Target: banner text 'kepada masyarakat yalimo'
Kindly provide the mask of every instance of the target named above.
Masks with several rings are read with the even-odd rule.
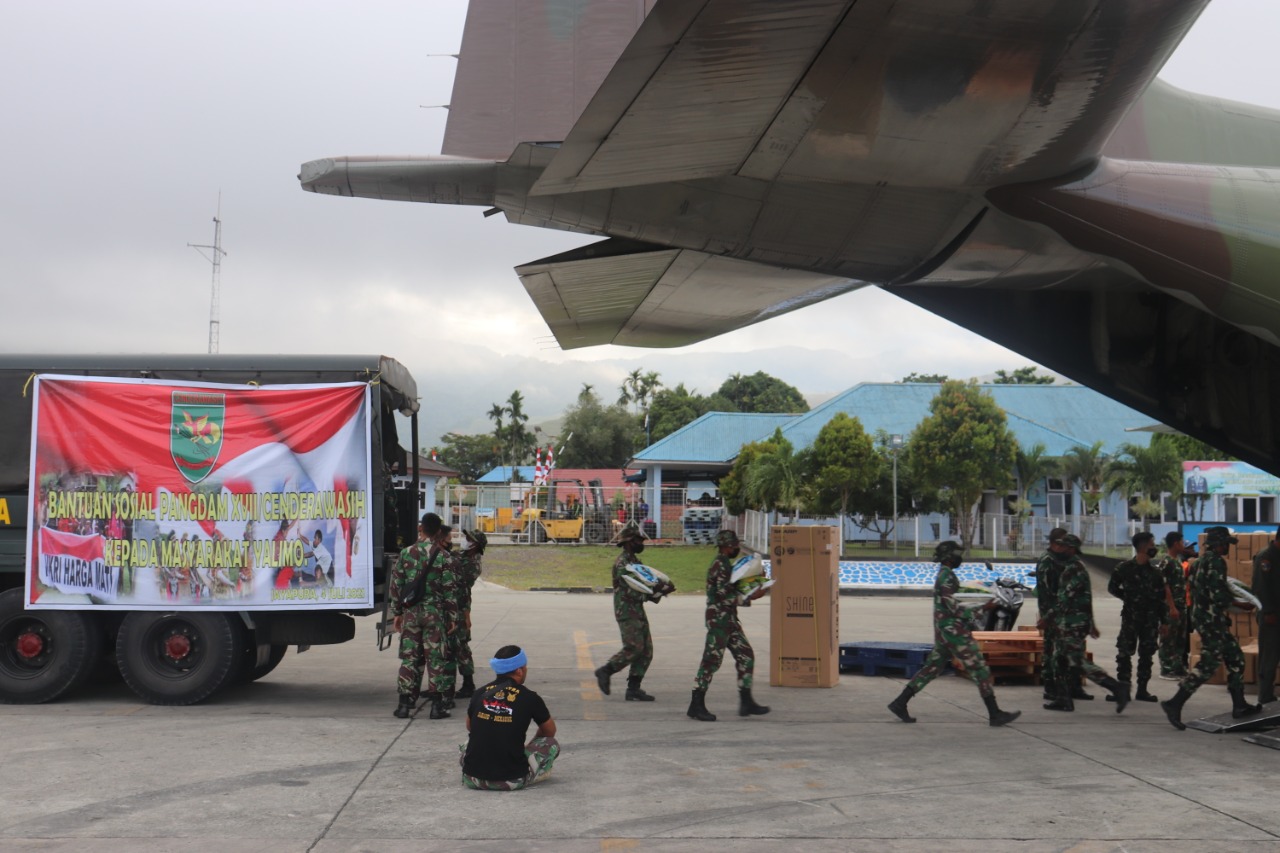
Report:
[[[369,388],[362,383],[263,387],[43,375],[35,381],[27,587],[28,607],[128,609],[355,609],[372,606]]]

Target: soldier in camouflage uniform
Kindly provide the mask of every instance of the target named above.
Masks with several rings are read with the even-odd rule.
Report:
[[[1071,558],[1072,549],[1062,545],[1061,540],[1068,532],[1064,527],[1050,530],[1047,551],[1040,557],[1035,571],[1038,617],[1037,626],[1042,632],[1043,641],[1041,681],[1044,686],[1044,699],[1051,700],[1055,698],[1059,677],[1056,671],[1057,651],[1057,637],[1055,624],[1047,615],[1052,611],[1062,569]],[[1078,674],[1070,683],[1073,700],[1092,700],[1094,696],[1082,690]]]
[[[1107,592],[1123,601],[1120,630],[1117,636],[1116,679],[1128,685],[1132,675],[1132,656],[1136,648],[1138,656],[1136,701],[1158,702],[1147,689],[1152,673],[1152,660],[1157,651],[1160,625],[1167,620],[1168,610],[1165,601],[1165,579],[1153,559],[1158,552],[1154,544],[1154,535],[1142,530],[1131,538],[1135,556],[1118,564],[1113,570]]]
[[[1059,587],[1050,616],[1058,637],[1055,664],[1058,679],[1055,699],[1043,707],[1048,710],[1073,712],[1072,683],[1078,683],[1081,674],[1110,691],[1118,714],[1126,707],[1130,699],[1129,687],[1108,675],[1103,669],[1086,658],[1085,649],[1087,637],[1098,638],[1100,634],[1093,620],[1091,584],[1087,569],[1078,556],[1082,541],[1072,533],[1061,538],[1062,544],[1072,550],[1071,558],[1063,568],[1059,581]]]
[[[470,698],[474,693],[475,687],[474,680],[475,666],[470,646],[471,634],[471,620],[472,590],[482,571],[482,558],[487,545],[487,536],[480,530],[463,530],[466,544],[458,556],[459,575],[457,588],[459,617],[457,629],[453,636],[453,657],[464,682],[455,694],[459,698]]]
[[[1251,590],[1262,606],[1258,614],[1259,627],[1258,646],[1258,703],[1269,703],[1275,701],[1275,681],[1277,665],[1280,661],[1280,530],[1277,530],[1273,539],[1266,548],[1254,557]]]
[[[932,558],[939,566],[934,585],[933,606],[934,646],[923,665],[895,700],[887,708],[904,722],[913,723],[917,720],[908,713],[908,702],[939,674],[950,660],[955,660],[977,687],[989,714],[989,726],[1002,726],[1012,722],[1020,716],[1021,711],[1005,712],[998,707],[994,691],[994,679],[972,634],[972,621],[969,613],[963,610],[954,597],[960,586],[956,572],[963,560],[963,549],[958,543],[948,540],[938,544]],[[984,607],[994,606],[994,599]]]
[[[612,568],[613,601],[615,618],[619,627],[623,648],[594,672],[600,690],[606,695],[611,693],[610,679],[612,674],[629,667],[625,700],[630,701],[654,701],[654,697],[641,689],[641,683],[653,658],[653,643],[644,605],[647,600],[657,600],[630,586],[624,580],[627,565],[638,562],[637,555],[643,551],[645,537],[638,524],[633,521],[624,526],[619,534],[619,544],[622,549]]]
[[[424,617],[424,630],[423,639],[426,651],[431,704],[430,720],[447,718],[452,707],[456,680],[457,663],[454,657],[454,636],[459,626],[458,595],[459,561],[451,549],[452,527],[442,524],[436,538],[433,556],[426,569],[426,588],[423,601]]]
[[[1228,610],[1235,602],[1227,580],[1226,564],[1223,557],[1237,540],[1225,526],[1215,526],[1205,529],[1206,539],[1204,553],[1194,564],[1191,575],[1191,618],[1194,629],[1200,634],[1202,643],[1199,665],[1180,683],[1178,692],[1174,698],[1161,703],[1171,724],[1181,731],[1187,727],[1181,722],[1181,712],[1186,700],[1224,664],[1227,670],[1228,690],[1233,702],[1232,717],[1240,718],[1261,712],[1261,705],[1246,703],[1244,696],[1243,678],[1244,658],[1238,642],[1231,632],[1231,617]]]
[[[388,578],[388,607],[392,620],[392,631],[401,634],[399,653],[401,663],[397,679],[399,700],[393,716],[405,719],[412,713],[420,694],[425,664],[425,648],[423,638],[425,623],[424,603],[418,589],[426,582],[422,577],[433,554],[433,538],[438,534],[442,521],[435,513],[426,513],[420,521],[418,542],[402,551]],[[405,599],[416,595],[420,596],[414,602]]]
[[[1159,651],[1160,667],[1160,677],[1178,680],[1186,676],[1188,623],[1186,603],[1187,599],[1186,576],[1183,567],[1185,547],[1182,535],[1176,531],[1172,531],[1165,536],[1166,554],[1157,561],[1157,566],[1163,578],[1167,603],[1166,616],[1161,626]]]
[[[752,696],[754,653],[743,631],[737,615],[738,590],[731,580],[733,563],[740,553],[739,539],[732,530],[721,530],[716,536],[717,556],[709,568],[706,587],[707,601],[705,616],[707,634],[702,659],[696,675],[688,716],[699,721],[716,721],[716,716],[707,710],[705,703],[706,692],[727,648],[733,656],[737,670],[740,699],[738,714],[744,716],[768,714],[769,708],[756,703]],[[764,594],[765,590],[759,590],[744,605]]]

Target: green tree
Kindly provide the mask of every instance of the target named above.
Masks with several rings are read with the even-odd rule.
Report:
[[[914,383],[939,384],[948,381],[949,377],[944,374],[928,373],[924,374],[913,372],[900,380],[900,383]]]
[[[1187,435],[1179,433],[1157,433],[1152,436],[1151,445],[1168,446],[1179,461],[1233,461],[1234,457],[1213,447],[1205,442]]]
[[[465,435],[452,432],[441,436],[442,448],[439,454],[440,461],[459,472],[459,480],[464,483],[473,483],[490,470],[501,463],[501,449],[492,435]]]
[[[876,454],[872,439],[866,432],[860,420],[840,411],[822,427],[809,451],[809,461],[815,495],[820,509],[837,509],[841,520],[848,514],[851,500],[853,496],[870,488],[878,473],[880,461]]]
[[[1180,461],[1171,445],[1154,443],[1147,447],[1126,442],[1119,447],[1116,455],[1109,465],[1106,486],[1109,490],[1120,491],[1129,502],[1137,494],[1144,499],[1132,505],[1141,517],[1145,530],[1149,530],[1149,518],[1160,514],[1162,492],[1168,492],[1178,497],[1182,482]]]
[[[680,429],[708,412],[715,411],[736,411],[732,403],[717,393],[709,397],[689,392],[682,382],[673,389],[663,387],[654,394],[649,408],[650,422],[650,442],[656,442]]]
[[[1029,365],[1009,372],[1002,370],[997,371],[993,384],[1025,384],[1050,385],[1054,383],[1055,377],[1036,373],[1036,368]]]
[[[976,507],[985,489],[1005,490],[1010,479],[1017,446],[1015,438],[1008,428],[1005,414],[990,395],[981,391],[976,385],[953,380],[944,383],[930,404],[930,414],[917,426],[908,445],[906,461],[914,476],[923,487],[947,494],[951,508],[959,523],[961,543],[967,550],[973,541]]]
[[[621,468],[634,452],[636,432],[635,416],[620,404],[604,406],[593,391],[583,389],[574,405],[566,410],[563,420],[562,433],[566,438],[563,448],[557,449],[556,464],[562,468]]]
[[[748,413],[801,413],[809,411],[809,407],[802,394],[794,387],[761,371],[748,376],[734,374],[721,385],[717,393],[731,403],[737,411]]]
[[[1029,512],[1028,492],[1035,484],[1042,480],[1056,475],[1060,467],[1058,458],[1047,456],[1046,446],[1039,442],[1029,448],[1018,447],[1015,454],[1015,472],[1017,479],[1017,490],[1019,502],[1024,503]]]
[[[776,446],[769,440],[746,443],[741,447],[730,472],[720,480],[719,488],[727,510],[734,515],[740,515],[748,508],[759,508],[751,505],[747,491],[747,483],[751,466],[760,455],[776,451]]]
[[[504,411],[508,419],[506,438],[510,451],[511,465],[520,465],[528,459],[535,446],[534,434],[527,429],[528,416],[523,410],[523,396],[519,390],[514,390],[506,402]]]
[[[1077,484],[1081,491],[1086,514],[1097,514],[1103,494],[1103,486],[1108,476],[1109,458],[1103,451],[1104,444],[1101,440],[1088,447],[1076,446],[1068,449],[1061,458],[1062,474],[1069,480]]]
[[[792,509],[794,517],[798,517],[803,502],[805,477],[807,473],[807,457],[795,453],[793,445],[783,437],[779,427],[769,441],[770,448],[758,454],[746,472],[745,491],[748,501],[763,510],[772,511],[784,508]]]

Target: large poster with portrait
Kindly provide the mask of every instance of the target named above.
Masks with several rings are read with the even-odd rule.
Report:
[[[242,610],[265,609],[355,609],[372,606],[369,388],[363,383],[274,386],[256,386],[42,375],[34,383],[26,600],[28,608]]]

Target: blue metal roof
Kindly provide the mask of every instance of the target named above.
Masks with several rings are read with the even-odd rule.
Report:
[[[731,463],[744,443],[765,440],[779,427],[797,451],[810,446],[823,426],[839,411],[859,418],[868,435],[880,429],[907,437],[929,413],[929,405],[941,386],[933,383],[862,383],[826,401],[809,412],[799,415],[710,412],[635,455],[632,466],[664,462]],[[1151,433],[1124,430],[1151,423],[1150,417],[1118,403],[1084,386],[983,384],[978,387],[990,394],[1007,415],[1008,425],[1022,448],[1044,443],[1048,456],[1060,456],[1072,447],[1087,447],[1102,440],[1104,452],[1113,453],[1124,442],[1145,446],[1150,443]]]
[[[1124,442],[1145,446],[1150,443],[1150,432],[1126,433],[1125,429],[1150,424],[1151,418],[1082,385],[1038,385],[984,384],[977,387],[989,394],[1006,414],[1009,427],[1022,448],[1044,443],[1048,456],[1060,456],[1072,447],[1088,447],[1102,440],[1104,452],[1113,453]],[[932,383],[863,383],[843,392],[783,427],[783,434],[797,450],[810,446],[823,426],[839,411],[858,418],[869,435],[880,429],[907,437],[929,413],[929,405],[942,386]]]
[[[510,472],[513,470],[512,466],[498,466],[476,480],[477,484],[494,483],[506,483],[513,479]],[[518,472],[521,482],[531,483],[535,475],[535,466],[527,465],[523,466],[515,466],[514,471]]]
[[[729,463],[737,456],[743,444],[768,438],[778,427],[782,427],[803,415],[793,414],[773,414],[709,412],[638,453],[628,465],[635,466],[658,462],[715,463]]]

